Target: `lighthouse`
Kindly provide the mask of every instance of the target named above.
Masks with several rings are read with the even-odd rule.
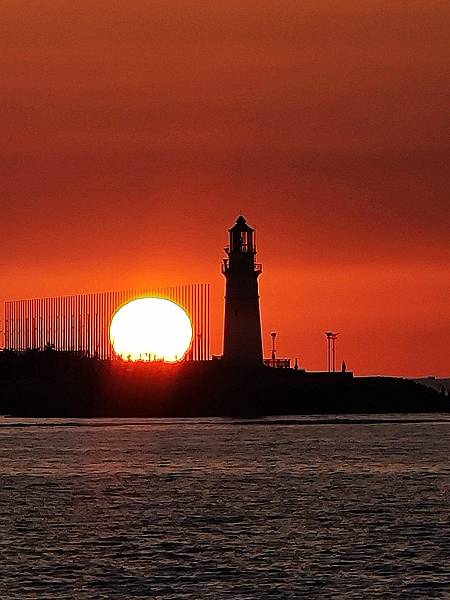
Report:
[[[262,271],[262,265],[256,262],[255,230],[249,226],[243,216],[239,216],[233,226],[229,230],[229,244],[225,249],[227,256],[223,261],[222,272],[226,279],[224,334],[223,360],[232,363],[237,363],[251,365],[263,365],[263,358],[258,285],[258,278]]]

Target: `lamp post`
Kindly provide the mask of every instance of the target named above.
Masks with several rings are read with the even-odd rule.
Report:
[[[331,332],[326,332],[327,342],[327,352],[328,372],[335,372],[335,345],[337,337],[340,334]]]
[[[277,332],[273,332],[269,335],[271,335],[272,341],[272,348],[271,357],[272,367],[275,367],[276,361],[276,346],[275,348]]]

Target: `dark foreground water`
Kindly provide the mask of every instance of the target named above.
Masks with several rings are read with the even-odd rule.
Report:
[[[450,419],[445,415],[400,417],[390,416],[349,418],[350,423],[334,423],[332,417],[275,419],[244,423],[228,420],[175,420],[15,421],[0,418],[0,596],[1,600],[112,598],[198,599],[391,598],[450,598]]]

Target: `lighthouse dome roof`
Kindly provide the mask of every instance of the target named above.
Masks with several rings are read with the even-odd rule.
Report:
[[[255,230],[254,229],[250,227],[246,221],[245,217],[243,215],[239,215],[234,225],[230,229],[229,231],[247,231],[252,232]]]

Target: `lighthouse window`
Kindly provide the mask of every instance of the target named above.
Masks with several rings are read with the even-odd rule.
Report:
[[[245,252],[247,252],[251,250],[251,236],[250,232],[242,232],[241,239],[241,250]]]

